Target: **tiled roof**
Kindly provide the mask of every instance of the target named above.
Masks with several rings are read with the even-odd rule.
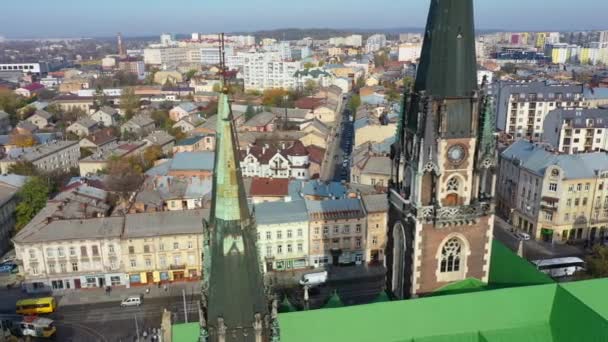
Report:
[[[270,196],[277,197],[284,197],[288,196],[289,192],[289,179],[283,178],[260,178],[256,177],[252,179],[250,191],[250,197],[266,197]]]
[[[94,133],[85,138],[93,143],[98,146],[101,146],[113,141],[115,141],[118,139],[112,134],[113,130],[110,128],[104,128],[104,129],[97,131]]]
[[[286,150],[285,149],[285,154],[291,156],[304,156],[308,155],[308,151],[307,150],[302,143],[298,140],[299,141],[295,141],[293,145]]]
[[[326,150],[318,146],[314,145],[311,145],[307,147],[307,148],[309,155],[309,161],[312,162],[319,164],[322,164],[323,160]]]
[[[263,112],[258,114],[257,114],[252,118],[245,123],[244,126],[253,127],[258,127],[267,125],[272,122],[276,118],[275,114],[274,114],[270,112]]]

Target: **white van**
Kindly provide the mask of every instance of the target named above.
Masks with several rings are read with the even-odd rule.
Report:
[[[300,285],[316,286],[324,283],[327,281],[328,275],[327,271],[321,271],[323,272],[319,272],[311,273],[303,275],[301,280],[300,281]]]
[[[127,307],[136,306],[140,306],[142,303],[142,297],[140,296],[129,296],[121,302],[121,307]]]

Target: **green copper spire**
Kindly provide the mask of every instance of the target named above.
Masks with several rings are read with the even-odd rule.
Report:
[[[477,88],[477,72],[473,4],[473,0],[431,0],[431,2],[421,56],[414,88],[415,92],[424,91],[434,97],[470,97]]]
[[[210,221],[205,226],[204,260],[205,268],[203,287],[203,299],[206,309],[206,324],[209,342],[241,342],[268,341],[270,337],[269,312],[269,301],[266,296],[256,242],[257,237],[255,220],[250,214],[244,189],[238,154],[238,143],[227,93],[221,93],[219,97],[217,120],[217,135]]]

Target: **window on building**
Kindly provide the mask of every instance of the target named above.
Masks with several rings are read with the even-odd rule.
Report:
[[[324,227],[323,230],[323,234],[325,235],[329,234],[329,227]]]
[[[297,236],[299,237],[303,237],[303,229],[299,228],[297,231]]]
[[[345,234],[349,234],[350,232],[350,227],[349,225],[345,225],[343,228],[343,233]]]
[[[297,247],[298,252],[303,252],[303,244],[301,243],[299,243],[298,242]]]
[[[179,249],[179,242],[174,242],[173,245],[173,249],[175,250]]]
[[[176,266],[181,265],[181,256],[179,255],[174,255],[173,260],[175,262],[172,264]]]
[[[144,245],[144,253],[150,253],[150,246],[148,245]]]
[[[160,256],[159,260],[161,268],[165,268],[167,264],[167,260],[165,256]]]
[[[287,230],[287,237],[288,239],[292,238],[292,230]]]
[[[288,244],[287,247],[287,252],[289,253],[293,253],[293,249],[291,244]]]
[[[447,186],[447,191],[456,192],[458,192],[460,186],[459,181],[457,177],[453,177],[448,181]]]
[[[151,259],[147,258],[145,260],[145,266],[149,268],[152,266]]]
[[[271,240],[271,233],[272,232],[268,231],[266,233],[266,240]]]
[[[442,249],[441,257],[440,272],[444,273],[449,272],[456,272],[460,271],[461,264],[462,248],[460,240],[457,238],[452,238],[446,242]]]
[[[585,191],[589,191],[590,189],[590,183],[586,183],[585,186]]]
[[[72,265],[72,270],[73,272],[77,272],[78,270],[78,263],[76,262],[74,262],[70,265]]]
[[[372,236],[372,245],[375,246],[378,244],[378,240],[377,236]]]
[[[550,183],[549,186],[549,191],[556,192],[557,190],[557,183]]]
[[[188,241],[187,246],[188,249],[192,249],[193,247],[193,243],[192,241]]]
[[[76,256],[76,249],[75,247],[71,247],[70,246],[69,251],[70,256]]]
[[[361,248],[362,244],[362,239],[360,238],[356,238],[355,241],[355,248]]]
[[[282,245],[277,245],[277,254],[282,254]]]
[[[272,247],[271,245],[267,245],[266,248],[266,256],[268,257],[272,256]]]
[[[57,249],[57,253],[58,257],[63,257],[65,256],[63,247],[58,247]]]
[[[572,199],[567,199],[566,204],[569,208],[570,207],[572,206]]]
[[[134,268],[135,266],[136,268],[137,264],[136,259],[130,259],[130,266]]]
[[[568,190],[569,192],[573,192],[574,190],[574,185],[569,185]]]
[[[582,191],[582,183],[578,183],[576,188],[578,192],[579,191]]]
[[[339,226],[335,226],[333,230],[334,235],[335,234],[339,234],[340,230]]]
[[[314,234],[316,235],[320,234],[320,229],[319,227],[315,227],[314,230]]]
[[[550,212],[545,212],[544,214],[545,220],[552,221],[553,219],[553,214]]]
[[[582,199],[582,205],[585,206],[587,205],[587,198],[586,197]]]
[[[161,242],[159,245],[159,249],[160,251],[164,251],[165,250],[164,245],[165,244]]]
[[[580,199],[578,198],[576,198],[574,202],[575,207],[576,206],[579,206],[580,202]]]
[[[51,258],[55,256],[55,250],[52,248],[48,248],[46,249],[47,257]]]
[[[356,224],[356,233],[361,233],[362,229],[362,225],[360,224]]]
[[[66,263],[61,263],[59,264],[60,268],[60,272],[62,273],[66,273],[67,271],[67,267]]]
[[[108,247],[109,254],[110,253],[115,253],[115,248],[113,244],[109,244]]]
[[[95,246],[92,246],[92,256],[99,256],[99,249],[97,245],[93,245]]]
[[[129,254],[135,254],[135,250],[134,246],[129,246],[128,249]]]

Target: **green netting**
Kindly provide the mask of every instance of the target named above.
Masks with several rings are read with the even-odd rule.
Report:
[[[466,332],[468,333],[453,334],[438,336],[433,336],[417,338],[412,341],[414,342],[455,342],[453,341],[462,342],[480,342],[479,335],[477,332]]]
[[[200,326],[198,322],[194,323],[177,324],[172,326],[172,340],[178,342],[176,341],[183,342],[198,342],[200,334]]]
[[[326,309],[335,308],[339,308],[344,307],[344,304],[338,294],[337,289],[336,292],[335,290],[330,298],[323,308]]]
[[[278,309],[279,313],[285,313],[294,312],[298,311],[296,307],[292,305],[287,296],[285,296]]]
[[[382,303],[391,301],[391,300],[386,291],[382,290],[374,300],[372,303]]]
[[[550,277],[536,269],[532,264],[514,253],[497,240],[493,240],[491,260],[489,280],[489,288],[501,288],[522,286],[546,284],[550,284],[555,283]]]
[[[589,306],[588,306],[580,299],[576,297],[564,288],[560,287],[557,290],[550,318],[551,325],[555,342],[585,341],[586,342],[604,342],[608,341],[608,321]],[[604,287],[602,293],[596,298],[600,301],[606,302],[605,296],[608,288]],[[589,295],[596,290],[594,284],[585,284],[590,286],[589,291]],[[604,307],[602,311],[608,310]]]
[[[552,342],[553,338],[550,325],[546,322],[545,324],[533,325],[524,327],[480,332],[480,342],[534,342]]]
[[[469,293],[474,292],[483,291],[487,289],[487,285],[481,281],[475,278],[469,278],[462,281],[450,284],[443,287],[437,290],[429,296],[455,294]]]
[[[587,306],[608,321],[608,279],[596,279],[598,280],[581,281],[561,284],[561,287],[576,297]]]

